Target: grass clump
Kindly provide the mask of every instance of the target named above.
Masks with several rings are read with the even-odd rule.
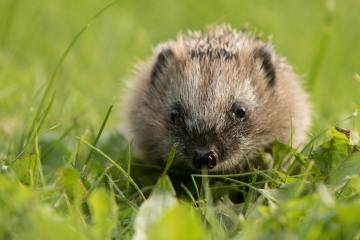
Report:
[[[62,164],[55,167],[43,159],[41,149],[47,149],[40,143],[34,146],[34,154],[22,156],[16,159],[2,158],[0,180],[2,188],[0,192],[0,237],[8,239],[165,239],[253,239],[272,238],[319,239],[325,237],[329,239],[353,239],[360,236],[360,146],[350,142],[350,134],[342,129],[331,128],[324,134],[310,142],[302,152],[278,141],[273,148],[272,158],[273,166],[266,170],[252,169],[246,173],[221,175],[210,175],[204,170],[201,174],[183,175],[179,178],[179,173],[170,167],[176,148],[172,150],[165,170],[150,168],[132,159],[129,166],[129,148],[118,133],[103,133],[105,137],[100,139],[98,148],[82,139],[66,150],[72,152],[71,157]],[[116,146],[124,145],[119,153],[109,147],[115,137],[118,142]],[[104,145],[109,146],[105,151],[99,149]],[[77,161],[70,161],[75,155]],[[124,169],[131,169],[131,175]]]

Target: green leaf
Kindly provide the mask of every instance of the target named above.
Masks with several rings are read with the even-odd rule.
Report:
[[[92,232],[96,239],[111,239],[111,234],[113,229],[116,225],[117,215],[117,207],[113,196],[104,189],[97,189],[90,195],[89,202],[89,206],[91,211],[92,223]]]
[[[313,158],[315,162],[317,167],[319,168],[323,175],[328,176],[330,172],[340,166],[341,162],[350,156],[353,147],[349,144],[349,140],[345,134],[338,131],[333,127],[329,132],[331,136],[330,140],[325,142],[318,147],[313,153],[311,157]]]
[[[136,217],[134,227],[135,233],[134,240],[143,240],[148,239],[149,232],[153,227],[155,223],[159,221],[164,213],[169,209],[174,206],[178,205],[178,202],[175,195],[175,191],[169,178],[167,175],[162,175],[158,180],[153,191],[150,196],[147,200],[143,202]]]
[[[77,240],[88,239],[80,227],[71,220],[71,218],[65,217],[57,213],[49,206],[40,202],[39,197],[35,191],[30,188],[23,185],[18,182],[8,178],[6,175],[0,175],[0,184],[1,188],[0,195],[0,239],[50,239],[59,240],[63,239],[72,240]]]
[[[188,206],[184,204],[180,204],[171,208],[164,213],[160,218],[152,227],[149,231],[148,238],[150,240],[169,240],[167,239],[176,240],[181,240],[185,239],[190,240],[201,240],[205,238],[205,230],[202,224],[199,216],[195,209]]]
[[[306,163],[304,159],[304,156],[295,149],[288,145],[280,142],[279,141],[275,141],[272,148],[272,156],[274,161],[273,166],[274,169],[279,169],[282,165],[284,160],[286,160],[286,157],[290,155],[291,157],[295,157],[295,160],[300,163],[300,164],[305,165]]]
[[[63,188],[65,189],[66,193],[70,199],[71,200],[75,200],[79,201],[82,199],[86,192],[86,190],[80,177],[80,174],[73,168],[65,168],[61,171],[60,176],[60,182]]]
[[[352,224],[358,224],[356,225],[360,226],[360,204],[358,203],[352,203],[350,204],[339,204],[336,209],[339,219],[345,223]]]
[[[360,174],[360,153],[354,153],[349,157],[340,162],[337,167],[332,169],[329,174],[330,179],[328,183],[332,186],[336,186],[343,183],[344,182],[350,177],[356,174]]]
[[[355,193],[360,193],[360,175],[359,173],[356,177],[352,178],[349,184],[352,189],[353,189]]]
[[[153,192],[151,196],[155,195],[166,194],[171,194],[174,198],[176,194],[176,193],[174,189],[170,179],[167,175],[160,176],[157,182]]]
[[[32,185],[34,182],[34,178],[37,172],[36,170],[37,162],[36,155],[30,155],[15,160],[11,165],[12,168],[21,182],[27,185]]]

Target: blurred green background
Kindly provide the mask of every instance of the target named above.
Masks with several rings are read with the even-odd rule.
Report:
[[[176,36],[177,32],[189,29],[201,29],[210,24],[219,23],[228,23],[238,28],[248,25],[249,29],[272,36],[277,52],[286,57],[304,81],[313,98],[315,117],[315,128],[325,127],[351,114],[360,102],[360,81],[356,74],[360,72],[360,0],[327,1],[311,0],[268,1],[238,0],[215,1],[203,0],[194,1],[186,0],[168,1],[162,0],[156,1],[140,0],[136,1],[124,0],[117,3],[93,21],[89,29],[82,34],[67,56],[56,77],[53,89],[56,93],[55,101],[46,124],[48,131],[69,125],[75,120],[83,127],[97,128],[102,120],[109,105],[117,102],[122,83],[131,75],[137,62],[148,57],[153,46]],[[0,136],[11,139],[14,131],[24,129],[39,101],[42,92],[61,55],[77,33],[97,11],[109,3],[108,1],[70,0],[47,1],[43,0],[0,0]],[[111,117],[107,127],[117,127],[122,114],[118,109]],[[315,80],[309,83],[309,79]]]

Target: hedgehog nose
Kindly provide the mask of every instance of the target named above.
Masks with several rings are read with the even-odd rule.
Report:
[[[216,165],[216,156],[214,152],[206,148],[196,148],[194,154],[193,163],[195,167],[195,168],[199,169],[204,165],[205,165],[210,169],[214,168]]]

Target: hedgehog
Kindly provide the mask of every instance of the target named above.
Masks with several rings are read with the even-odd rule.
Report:
[[[192,172],[206,167],[210,172],[221,173],[235,173],[245,171],[250,164],[256,166],[263,151],[271,148],[274,142],[279,141],[299,148],[305,141],[311,122],[311,109],[309,97],[296,74],[284,58],[277,55],[270,40],[262,41],[254,34],[246,31],[239,31],[227,25],[209,26],[206,30],[181,33],[175,39],[159,44],[155,49],[152,57],[147,61],[139,65],[135,76],[131,81],[124,102],[129,141],[133,142],[142,159],[148,163],[159,165],[164,165],[172,147],[176,146],[176,153],[172,163],[174,167]]]

